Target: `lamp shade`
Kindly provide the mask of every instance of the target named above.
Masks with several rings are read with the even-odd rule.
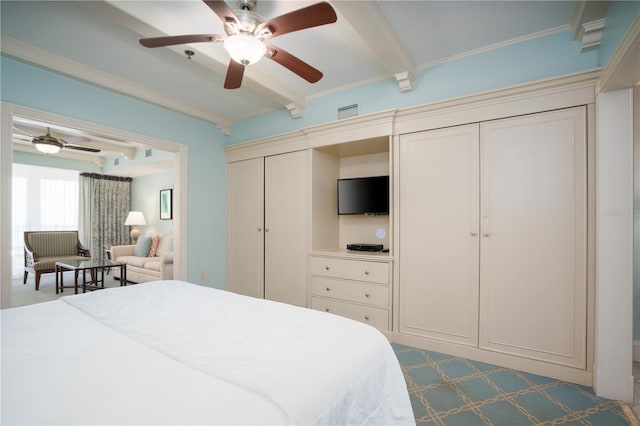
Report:
[[[138,211],[130,211],[128,215],[124,224],[125,225],[146,225],[146,221],[142,212]]]
[[[62,147],[62,144],[56,141],[52,141],[46,140],[47,141],[39,140],[33,142],[37,150],[44,153],[49,154],[55,154],[59,152]]]
[[[224,41],[224,46],[233,60],[240,64],[247,65],[255,63],[265,54],[266,50],[264,43],[254,37],[254,36],[246,34],[235,34],[237,35],[228,36]]]

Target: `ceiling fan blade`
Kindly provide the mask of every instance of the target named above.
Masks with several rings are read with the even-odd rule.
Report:
[[[68,145],[64,145],[64,149],[72,149],[82,151],[97,153],[102,151],[99,149],[86,147],[71,145],[66,144]]]
[[[245,66],[234,61],[235,60],[230,60],[230,61],[226,76],[224,86],[225,89],[236,89],[240,87],[242,82]]]
[[[264,29],[268,27],[272,35],[268,35],[264,38],[273,38],[287,33],[323,25],[333,23],[337,21],[337,16],[333,8],[329,3],[321,2],[271,19],[257,26],[253,34],[259,34]]]
[[[33,137],[25,135],[17,134],[18,133],[13,133],[13,139],[14,139],[27,142],[31,142],[33,139]]]
[[[203,0],[206,5],[212,10],[216,13],[223,23],[233,22],[237,23],[238,19],[232,10],[223,0]]]
[[[139,41],[142,46],[150,48],[161,47],[173,45],[193,43],[222,41],[225,38],[220,35],[202,34],[192,34],[190,35],[162,36],[157,37],[145,38],[140,39]]]
[[[267,49],[266,57],[278,63],[301,77],[311,83],[314,83],[318,81],[323,77],[323,73],[303,61],[280,48],[270,45],[266,45]]]
[[[62,142],[66,144],[71,144],[88,142],[92,140],[91,139],[85,136],[75,136],[65,139],[61,139]]]
[[[29,138],[33,138],[35,137],[31,134],[19,128],[20,127],[13,126],[13,129],[21,133],[26,136],[31,137]]]

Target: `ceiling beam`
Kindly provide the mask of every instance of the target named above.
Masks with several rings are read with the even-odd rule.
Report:
[[[0,51],[4,54],[49,70],[100,86],[115,92],[156,104],[171,110],[195,117],[220,126],[231,127],[231,121],[212,114],[207,111],[199,109],[159,92],[137,84],[130,81],[52,53],[2,34],[0,38]]]
[[[144,37],[193,33],[193,29],[176,20],[154,6],[153,2],[135,1],[108,0],[104,2],[88,2],[91,7],[100,8],[102,13],[110,13],[121,24]],[[288,105],[295,104],[304,107],[306,101],[304,97],[290,90],[290,88],[272,80],[256,72],[254,68],[247,67],[244,74],[242,87],[250,90],[256,94],[264,97],[288,109]],[[211,43],[196,43],[188,45],[190,49],[198,53],[190,59],[219,75],[226,75],[229,59],[227,52],[220,46],[215,46]],[[184,58],[184,45],[166,47]],[[204,8],[211,14],[212,21],[220,19],[208,8]]]
[[[401,92],[407,92],[412,90],[412,85],[416,77],[416,66],[413,59],[382,11],[377,1],[344,1],[334,0],[330,2],[341,16],[347,21],[382,62],[387,71],[396,79]]]
[[[69,150],[65,150],[63,149],[56,154],[53,154],[53,156],[81,161],[90,162],[96,165],[101,168],[104,167],[105,162],[105,158],[101,156],[95,155],[86,154],[76,151],[72,152]],[[45,154],[39,151],[34,147],[30,145],[26,145],[21,143],[14,142],[13,146],[13,150],[16,151],[39,155],[45,156],[51,154]]]

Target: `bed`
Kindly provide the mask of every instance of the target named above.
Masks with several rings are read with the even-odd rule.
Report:
[[[415,424],[405,382],[393,350],[383,335],[372,327],[334,315],[275,302],[252,298],[175,280],[153,282],[64,297],[56,301],[2,311],[1,424],[377,424]]]

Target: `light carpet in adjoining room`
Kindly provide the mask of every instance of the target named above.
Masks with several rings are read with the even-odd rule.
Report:
[[[12,307],[24,306],[36,303],[40,303],[58,299],[59,297],[74,294],[74,288],[65,288],[62,293],[56,294],[56,286],[55,273],[41,275],[39,291],[35,291],[35,279],[32,273],[30,274],[25,285],[22,278],[16,278],[12,280]],[[104,274],[104,280],[105,288],[120,286],[120,281],[114,279],[112,274]],[[74,282],[73,272],[69,271],[64,273],[64,286],[72,286]],[[78,292],[82,292],[81,288]],[[87,279],[89,275],[87,272]]]

